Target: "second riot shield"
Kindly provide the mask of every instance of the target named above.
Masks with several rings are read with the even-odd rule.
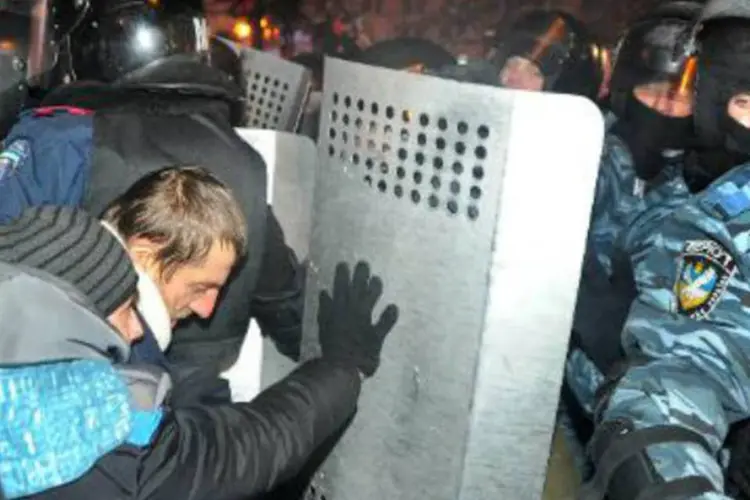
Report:
[[[248,127],[296,132],[312,85],[310,71],[303,66],[286,60],[274,55],[253,49],[243,48],[240,54],[243,75],[245,82],[245,122]]]
[[[319,354],[317,315],[319,290],[331,288],[337,263],[365,260],[385,284],[381,304],[394,303],[400,307],[399,322],[386,341],[378,374],[365,383],[356,418],[314,479],[314,497],[330,500],[418,500],[539,499],[544,481],[603,136],[603,119],[593,103],[578,97],[503,90],[328,59],[326,64],[305,317],[304,351],[309,358]]]
[[[298,261],[303,262],[308,259],[312,217],[312,208],[316,168],[316,146],[309,138],[289,133],[262,129],[238,128],[236,133],[257,151],[263,158],[266,164],[268,177],[267,188],[267,199],[284,232],[285,242],[295,253]],[[262,337],[260,329],[255,320],[251,320],[247,334],[243,342],[237,361],[223,376],[229,380],[234,401],[248,401],[254,398],[261,389],[276,382],[290,372],[296,364],[278,352],[271,340]]]

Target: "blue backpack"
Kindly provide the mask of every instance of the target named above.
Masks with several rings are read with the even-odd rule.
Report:
[[[83,202],[90,170],[93,142],[93,112],[85,109],[63,106],[37,108],[24,112],[3,142],[0,154],[0,224],[16,218],[26,207],[43,205],[80,206]]]
[[[93,112],[86,109],[64,106],[38,108],[23,113],[3,142],[3,149],[0,153],[0,224],[6,223],[18,217],[25,208],[47,205],[79,207],[83,205],[90,173],[93,142]],[[144,320],[146,328],[143,339],[132,346],[131,361],[155,365],[168,369],[168,363]]]

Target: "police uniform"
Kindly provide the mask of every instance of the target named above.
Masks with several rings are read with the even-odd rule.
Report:
[[[640,254],[634,263],[639,293],[624,328],[624,347],[631,360],[637,360],[617,383],[604,404],[600,427],[617,428],[622,440],[638,441],[627,435],[637,430],[655,429],[654,434],[645,439],[647,456],[656,473],[666,481],[694,485],[695,498],[723,498],[724,476],[718,456],[731,424],[750,416],[750,331],[747,320],[750,315],[750,283],[747,278],[750,272],[750,164],[745,164],[724,175],[703,192],[693,197],[664,221],[658,238],[654,238],[651,251]],[[699,497],[696,492],[708,490],[709,485],[714,494]]]
[[[664,160],[667,164],[659,175],[649,183],[637,178],[627,146],[616,136],[611,134],[605,140],[605,148],[598,179],[587,248],[574,320],[574,347],[567,364],[567,382],[582,407],[588,411],[593,409],[594,394],[602,379],[602,374],[621,359],[620,334],[631,303],[635,297],[637,285],[632,272],[632,262],[642,257],[649,247],[662,221],[669,213],[688,199],[691,194],[683,178],[682,155],[678,154]]]
[[[568,382],[587,411],[592,411],[595,391],[604,375],[622,360],[621,332],[631,304],[637,294],[638,285],[633,274],[633,261],[639,260],[650,247],[664,218],[691,196],[685,173],[686,150],[694,133],[691,115],[669,114],[636,96],[636,90],[648,84],[668,85],[678,98],[693,82],[696,61],[688,57],[688,47],[682,33],[692,27],[702,5],[691,2],[668,2],[630,26],[619,39],[610,88],[612,111],[604,116],[608,133],[595,196],[586,258],[584,262],[574,327],[574,341],[582,350],[573,352],[568,364]]]

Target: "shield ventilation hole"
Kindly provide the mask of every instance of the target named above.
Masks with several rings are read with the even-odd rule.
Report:
[[[479,218],[486,164],[492,161],[488,143],[492,131],[487,124],[472,123],[470,117],[460,120],[449,120],[445,117],[370,101],[358,97],[333,93],[331,97],[330,125],[325,138],[330,159],[337,159],[352,167],[354,172],[360,172],[360,180],[378,192],[430,210],[439,210],[449,216],[464,216],[473,221]]]
[[[246,103],[246,113],[250,126],[267,129],[278,129],[286,107],[292,100],[289,95],[291,87],[289,83],[278,78],[273,78],[258,72],[252,72],[247,76]]]
[[[303,500],[327,500],[326,494],[321,491],[313,484],[308,487]]]

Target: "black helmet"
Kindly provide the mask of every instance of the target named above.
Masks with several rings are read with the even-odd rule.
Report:
[[[630,26],[620,38],[615,49],[613,72],[610,84],[610,100],[613,111],[619,116],[623,115],[633,89],[640,84],[658,81],[672,81],[677,89],[688,93],[692,92],[696,66],[689,47],[691,43],[691,33],[703,5],[695,2],[678,1],[665,4]]]
[[[74,80],[95,80],[109,83],[144,80],[175,59],[203,63],[210,61],[210,33],[200,0],[84,0],[83,15],[74,19],[68,48],[70,72]],[[71,19],[63,12],[57,13],[60,24],[71,24]]]
[[[696,28],[699,59],[698,66],[698,76],[696,84],[694,122],[701,144],[706,147],[719,147],[750,156],[750,143],[748,130],[729,117],[727,110],[731,98],[736,94],[750,92],[750,66],[747,61],[750,56],[750,6],[745,2],[722,0],[713,0],[708,2],[701,13],[699,28]]]
[[[456,64],[456,58],[448,51],[436,43],[426,39],[410,37],[401,37],[380,41],[363,50],[357,61],[365,64],[399,70],[408,70],[421,73],[425,71],[436,70],[447,66]]]
[[[579,95],[595,100],[602,82],[602,75],[595,58],[597,47],[587,28],[582,23],[568,13],[556,10],[534,10],[523,15],[512,24],[509,29],[499,30],[492,59],[498,68],[503,68],[508,60],[516,55],[535,63],[545,79],[542,90]]]

